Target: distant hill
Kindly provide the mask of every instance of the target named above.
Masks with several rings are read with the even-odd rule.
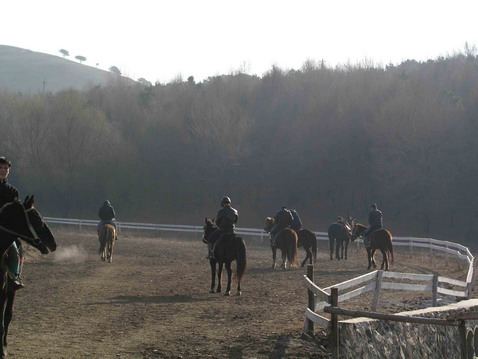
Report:
[[[42,91],[45,85],[45,91],[54,92],[68,88],[73,88],[81,90],[93,85],[105,84],[113,76],[110,72],[98,69],[56,56],[5,45],[0,45],[0,89],[7,89],[13,91],[37,93]]]

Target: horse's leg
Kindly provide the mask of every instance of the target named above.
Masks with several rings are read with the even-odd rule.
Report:
[[[241,281],[240,276],[237,276],[237,282],[238,280],[237,287],[237,295],[240,296],[241,296],[242,292],[241,291]],[[236,261],[236,267],[237,265],[237,259]]]
[[[108,240],[107,247],[107,254],[108,262],[111,263],[112,263],[112,253],[113,245],[112,240]]]
[[[389,270],[388,262],[387,253],[384,249],[380,248],[381,253],[383,258],[382,259],[381,270],[383,270],[385,266],[385,272]]]
[[[10,325],[13,315],[13,307],[15,296],[15,290],[12,290],[7,292],[7,300],[4,317],[4,337],[3,344],[5,355],[7,351],[7,344],[8,346],[7,340],[9,328],[9,323]]]
[[[304,266],[307,261],[307,259],[309,259],[309,263],[312,264],[312,253],[309,247],[307,247],[303,245],[304,250],[305,248],[306,253],[306,257],[302,263],[301,262],[301,267],[305,267]]]
[[[285,249],[281,249],[281,255],[282,263],[280,268],[285,269],[286,269],[287,261],[287,254]]]
[[[334,239],[329,239],[329,246],[330,256],[330,260],[333,260],[334,243]]]
[[[222,283],[221,285],[222,279],[223,264],[221,261],[218,266],[218,275],[217,277],[218,283],[216,292],[219,293],[222,291]]]
[[[4,281],[0,283],[0,288],[4,287],[0,291],[0,357],[3,358],[7,357],[7,352],[6,348],[7,340],[6,336],[7,332],[5,324],[6,320],[6,310],[8,297],[6,280],[8,280],[5,272],[2,276]]]
[[[377,267],[375,259],[376,248],[372,248],[371,251],[371,262],[374,269]]]
[[[225,264],[226,269],[228,277],[227,287],[224,295],[227,296],[231,295],[230,294],[232,278],[232,273],[231,262],[229,261],[228,260]]]
[[[367,256],[368,264],[367,270],[369,270],[371,268],[372,264],[371,251],[370,247],[366,247]]]
[[[211,285],[209,293],[214,293],[215,291],[215,287],[216,269],[216,264],[215,260],[211,259],[208,261],[210,262],[211,272]]]
[[[344,259],[347,260],[347,256],[349,241],[350,240],[346,239],[344,241],[345,252],[345,256]]]
[[[276,254],[277,248],[272,246],[271,245],[272,255],[272,267],[270,268],[274,269],[276,266]]]
[[[337,239],[336,242],[336,253],[335,258],[338,260],[340,260],[340,254],[341,240]]]

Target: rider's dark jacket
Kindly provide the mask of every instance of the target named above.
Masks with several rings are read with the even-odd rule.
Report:
[[[225,233],[234,233],[235,224],[237,223],[238,219],[238,214],[237,210],[233,208],[229,205],[225,205],[224,207],[219,210],[216,216],[215,222],[219,230]]]
[[[0,179],[0,208],[7,203],[15,201],[14,200],[14,199],[19,197],[19,194],[16,188],[7,182],[6,179],[2,179],[1,181]]]
[[[293,217],[290,211],[285,208],[283,208],[277,212],[274,218],[274,220],[275,226],[271,232],[272,234],[276,234],[281,230],[290,227],[292,223],[293,219]]]
[[[100,207],[99,212],[98,214],[100,219],[103,221],[109,221],[115,218],[116,217],[114,209],[110,203],[109,201],[105,201],[103,205]]]
[[[376,209],[369,211],[368,220],[369,224],[371,228],[382,228],[383,226],[382,212],[380,210]]]
[[[300,217],[297,211],[293,209],[290,210],[290,211],[292,215],[293,219],[291,223],[290,228],[296,231],[299,231],[302,227],[302,222]]]

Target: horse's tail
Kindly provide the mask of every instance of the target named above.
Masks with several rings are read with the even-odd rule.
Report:
[[[388,232],[389,236],[389,246],[388,250],[391,258],[391,265],[394,266],[394,252],[392,240],[392,236],[390,232]]]
[[[299,266],[298,255],[298,248],[297,244],[298,242],[298,238],[297,234],[293,231],[291,231],[290,234],[290,242],[289,240],[290,248],[290,263],[291,267],[297,267]]]
[[[240,282],[246,270],[247,263],[246,250],[246,246],[244,240],[240,237],[236,237],[235,241],[236,255],[236,260],[237,264],[236,269],[236,274],[238,282]]]

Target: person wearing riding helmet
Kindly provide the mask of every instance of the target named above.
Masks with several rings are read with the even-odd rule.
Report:
[[[370,236],[374,231],[378,229],[383,228],[383,223],[382,212],[378,209],[376,204],[372,203],[369,209],[368,219],[369,227],[364,233],[363,235],[364,239],[364,245],[368,245],[370,241]]]
[[[294,219],[292,213],[288,210],[286,206],[282,206],[282,208],[275,214],[274,219],[274,226],[270,232],[271,238],[271,246],[273,247],[275,246],[275,242],[276,236],[281,230],[286,228],[290,228],[292,223]]]
[[[13,288],[16,290],[24,288],[24,284],[21,278],[21,274],[23,261],[23,253],[21,241],[17,239],[15,240],[6,252],[7,256],[7,266],[9,270],[9,276],[13,283]],[[12,165],[10,161],[4,157],[0,157],[0,208],[9,203],[19,199],[19,194],[16,188],[7,182],[7,178],[10,172]]]
[[[221,201],[221,208],[218,212],[215,219],[215,223],[219,230],[217,230],[220,234],[218,239],[212,244],[208,243],[208,250],[211,245],[208,257],[210,259],[214,259],[214,252],[217,246],[221,241],[226,234],[234,234],[234,230],[238,220],[238,211],[231,207],[231,200],[228,196],[224,196]]]

